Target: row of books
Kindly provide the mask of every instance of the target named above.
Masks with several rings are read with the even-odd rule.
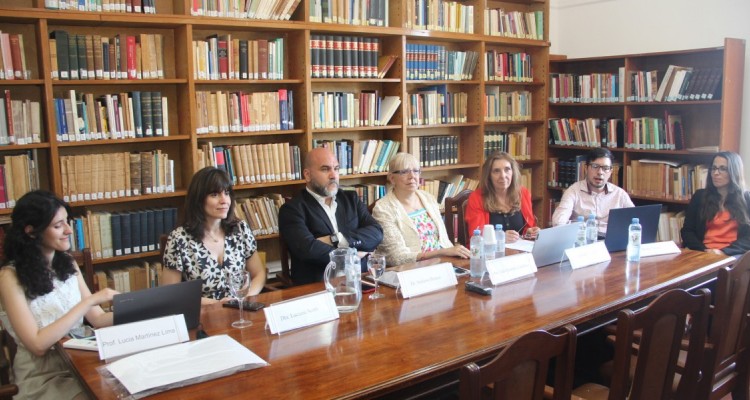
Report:
[[[550,187],[566,188],[578,181],[585,179],[586,175],[586,155],[578,155],[573,158],[567,159],[560,159],[556,157],[550,157],[548,167],[549,168],[548,175],[549,179],[547,183]],[[612,163],[612,170],[609,181],[614,184],[620,186],[620,173],[621,165],[618,163]]]
[[[310,34],[311,67],[311,78],[377,78],[379,73],[378,68],[378,58],[381,39],[368,37],[332,35]]]
[[[14,207],[17,200],[26,193],[31,190],[39,189],[39,170],[37,150],[33,149],[17,155],[6,155],[2,157],[3,162],[0,166],[0,209]]]
[[[250,19],[273,20],[289,20],[299,4],[302,0],[234,0],[230,1],[226,0],[192,0],[191,15],[198,16]]]
[[[194,78],[201,80],[224,80],[231,79],[254,80],[263,79],[276,80],[284,79],[285,38],[248,40],[233,38],[231,34],[221,35],[215,34],[209,36],[204,40],[193,40],[193,64]]]
[[[177,208],[156,208],[154,209],[145,209],[122,212],[95,212],[89,211],[83,216],[73,217],[72,222],[73,233],[71,240],[74,251],[89,247],[93,259],[100,259],[159,250],[159,244],[160,236],[167,234],[176,227]]]
[[[197,134],[240,132],[251,132],[294,129],[293,91],[285,89],[269,92],[219,92],[196,91],[196,104]]]
[[[623,127],[621,119],[613,118],[587,118],[583,119],[569,118],[550,118],[548,122],[551,144],[571,146],[598,147],[603,147],[614,148],[623,147]]]
[[[533,77],[532,58],[530,54],[523,52],[516,53],[499,51],[493,50],[485,52],[485,74],[484,79],[488,81],[513,82],[533,82]]]
[[[384,126],[388,124],[401,102],[399,96],[392,96],[378,97],[379,91],[363,91],[359,93],[335,92],[312,92],[312,113],[314,129],[342,128],[372,126]]]
[[[444,124],[463,123],[467,122],[468,96],[467,92],[448,92],[446,84],[419,88],[417,93],[408,93],[405,113],[406,113],[408,125],[413,126]]]
[[[391,140],[313,140],[313,147],[322,147],[330,149],[338,159],[340,168],[340,175],[355,174],[364,174],[388,171],[388,164],[391,158],[397,153],[400,146],[400,142]]]
[[[499,86],[486,86],[485,90],[484,117],[486,122],[530,121],[532,117],[532,94],[528,91],[523,91],[501,92]]]
[[[669,150],[680,150],[684,149],[686,144],[681,114],[672,114],[665,111],[665,118],[642,117],[634,118],[630,118],[627,122],[624,147],[634,149]]]
[[[55,10],[70,10],[100,12],[133,13],[156,14],[156,0],[44,0],[45,8]]]
[[[0,145],[4,145],[15,144],[22,145],[41,142],[42,127],[41,126],[41,113],[40,102],[27,99],[24,100],[12,99],[10,90],[3,90],[3,96],[0,96]]]
[[[722,72],[721,68],[698,68],[669,65],[662,80],[654,100],[661,101],[709,100],[720,97],[722,76]]]
[[[436,31],[441,31],[467,33],[474,33],[474,6],[461,3],[456,1],[436,0],[412,0],[406,3],[406,28],[413,29],[424,29]]]
[[[389,0],[311,0],[309,20],[313,22],[332,23],[367,26],[389,26]]]
[[[445,199],[452,197],[464,190],[475,190],[479,185],[479,181],[471,178],[467,178],[460,174],[456,174],[449,177],[433,180],[427,179],[420,181],[420,189],[424,190],[431,194],[436,198],[441,210],[444,210]]]
[[[255,236],[279,233],[278,213],[280,208],[285,202],[284,196],[277,193],[269,193],[262,196],[258,196],[236,200],[235,213],[238,218],[247,222],[252,232]]]
[[[406,43],[406,80],[471,80],[478,61],[478,57],[479,53],[472,51],[462,51],[446,50],[445,46],[425,44]]]
[[[102,270],[95,270],[94,273],[92,292],[108,288],[118,291],[120,293],[125,293],[159,286],[159,281],[162,277],[163,269],[162,263],[158,261],[143,261],[139,260],[130,264],[115,268],[109,268]],[[102,309],[109,312],[113,310],[111,302],[100,303]]]
[[[163,35],[142,33],[137,35],[118,34],[112,37],[97,35],[70,34],[63,30],[55,30],[50,33],[49,43],[51,67],[51,78],[65,80],[70,79],[93,80],[126,79],[130,80],[139,79],[161,79],[165,78],[164,69]]]
[[[23,34],[17,33],[9,33],[0,31],[0,79],[13,80],[20,80],[31,79],[31,72],[27,67],[24,47]]]
[[[70,142],[95,140],[135,138],[159,136],[169,136],[168,100],[159,91],[147,92],[135,91],[128,93],[105,94],[95,98],[93,93],[78,93],[71,89],[62,97],[57,97],[53,99],[55,107],[55,123],[57,140],[63,142]]]
[[[107,153],[61,156],[60,161],[61,178],[63,197],[66,202],[74,202],[126,197],[160,193],[174,192],[174,161],[159,149],[154,151]]]
[[[225,170],[235,183],[248,184],[296,180],[301,179],[301,168],[300,147],[286,143],[250,144],[242,145],[214,146],[212,142],[202,143],[198,152],[200,168],[207,166],[213,166]]]
[[[501,9],[488,8],[484,10],[485,31],[485,35],[509,37],[516,38],[540,40],[544,40],[544,15],[543,11],[532,11],[528,12],[514,11],[509,11]]]
[[[584,74],[562,73],[553,73],[549,74],[550,82],[550,89],[549,102],[554,103],[589,103],[622,102],[625,100],[624,91],[624,67],[621,67],[618,74],[608,73],[596,73]]]
[[[413,136],[408,138],[408,151],[418,159],[421,167],[429,167],[458,164],[459,158],[459,136],[455,135],[442,135],[440,136]]]
[[[656,241],[658,242],[665,241],[674,241],[678,246],[682,246],[681,230],[684,224],[685,215],[684,211],[677,212],[669,211],[662,211],[659,218]]]
[[[371,205],[381,198],[385,196],[387,192],[387,186],[373,183],[367,184],[360,184],[348,186],[346,185],[340,187],[341,190],[348,190],[356,192],[360,200],[367,205]]]
[[[679,162],[664,160],[642,159],[638,160],[632,160],[626,168],[627,176],[627,189],[630,194],[643,196],[663,198],[673,200],[689,200],[695,191],[704,187],[708,174],[708,167],[704,165],[683,164]]]
[[[496,151],[502,151],[507,153],[517,160],[526,160],[530,159],[530,154],[531,140],[528,135],[527,127],[511,127],[506,130],[500,131],[491,130],[484,133],[484,152],[485,158]]]

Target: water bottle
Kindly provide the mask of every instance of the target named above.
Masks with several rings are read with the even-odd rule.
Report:
[[[503,224],[496,224],[495,227],[496,249],[495,258],[505,257],[505,233],[503,229]]]
[[[595,243],[597,241],[598,233],[598,226],[597,221],[595,216],[592,212],[587,219],[586,226],[586,243],[589,244]]]
[[[474,231],[470,241],[470,250],[471,254],[470,261],[470,274],[471,278],[481,279],[484,272],[484,256],[483,252],[484,242],[483,238],[479,229],[474,230]]]
[[[632,221],[628,229],[628,241],[627,248],[626,252],[628,261],[636,262],[640,262],[640,253],[642,232],[642,228],[639,222],[639,218],[632,218]]]
[[[576,242],[574,247],[579,247],[587,245],[587,233],[585,221],[583,216],[578,216],[577,219],[578,228]]]
[[[488,224],[484,226],[483,230],[484,250],[483,254],[484,254],[486,260],[491,260],[495,258],[496,248],[496,240],[495,233],[493,229],[493,226]]]

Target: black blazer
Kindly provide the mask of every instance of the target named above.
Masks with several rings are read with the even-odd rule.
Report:
[[[707,193],[706,189],[700,189],[694,193],[688,206],[685,211],[685,218],[681,234],[684,245],[690,249],[702,251],[707,250],[703,242],[706,230],[706,220],[701,218],[700,213]],[[732,256],[740,255],[750,250],[750,225],[746,224],[742,224],[738,226],[737,240],[722,250],[725,254]],[[748,208],[747,212],[750,216],[750,192],[746,191],[743,195]]]
[[[334,247],[315,239],[336,233],[327,215],[321,206],[307,190],[303,189],[301,193],[281,207],[279,213],[279,231],[288,248],[291,260],[291,279],[296,284],[301,284],[322,281],[325,268],[330,260],[329,253]],[[355,192],[339,190],[336,196],[337,205],[336,218],[339,229],[350,245],[360,251],[374,251],[383,239],[383,229],[369,213],[365,204],[361,202]]]

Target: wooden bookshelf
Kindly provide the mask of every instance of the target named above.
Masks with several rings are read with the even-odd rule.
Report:
[[[74,214],[81,215],[89,211],[121,211],[161,206],[165,203],[179,207],[191,177],[199,165],[198,151],[203,144],[228,145],[283,143],[299,146],[302,158],[312,148],[313,140],[391,140],[400,142],[400,151],[407,151],[408,138],[418,136],[459,135],[458,162],[455,166],[425,168],[424,179],[438,179],[459,173],[478,180],[483,158],[484,131],[518,127],[527,129],[530,157],[523,165],[532,170],[535,214],[541,216],[546,197],[545,178],[547,131],[543,122],[547,117],[547,89],[549,46],[549,2],[545,0],[468,0],[459,4],[473,7],[473,34],[407,28],[408,2],[388,0],[387,26],[357,26],[328,22],[311,22],[311,0],[302,0],[288,21],[199,16],[191,12],[191,0],[155,0],[156,14],[145,14],[45,9],[43,0],[13,0],[0,6],[0,31],[23,33],[30,80],[0,80],[0,89],[7,89],[21,97],[42,102],[42,144],[0,147],[0,156],[16,154],[30,146],[38,151],[42,173],[41,187],[62,195],[63,187],[60,157],[69,155],[160,150],[175,162],[174,193],[167,193],[73,202]],[[136,91],[159,91],[168,101],[169,137],[66,142],[57,141],[54,100],[71,91],[98,95]],[[53,30],[64,30],[78,35],[157,34],[163,37],[164,79],[78,80],[53,80],[48,39]],[[199,133],[196,92],[267,92],[281,89],[294,92],[294,129],[223,133]],[[283,79],[235,79],[213,80],[198,77],[192,62],[197,55],[193,43],[215,34],[245,40],[284,38]],[[396,60],[384,78],[312,78],[310,42],[313,35],[356,36],[379,40],[379,54],[397,56]],[[312,93],[330,91],[357,93],[377,90],[381,96],[398,96],[402,103],[386,126],[325,129],[313,129]],[[479,55],[471,78],[456,80],[407,80],[406,47],[412,44],[441,46],[450,51],[472,51]],[[467,93],[466,122],[412,126],[407,123],[406,107],[408,94],[431,85],[445,85],[449,92]],[[539,31],[544,35],[543,40],[485,35],[484,10],[488,8],[520,12],[542,12]],[[485,122],[485,93],[489,87],[498,88],[500,92],[527,91],[533,96],[529,121]],[[528,82],[486,80],[485,52],[523,52],[533,55],[533,79]],[[236,185],[238,197],[243,198],[272,192],[293,197],[305,184],[300,180],[286,181]],[[342,185],[384,183],[385,172],[342,176]],[[257,238],[271,261],[277,258],[277,234]],[[97,265],[106,265],[106,260],[97,260]]]
[[[550,73],[586,75],[597,74],[611,74],[626,78],[618,81],[618,87],[624,91],[619,97],[588,102],[561,102],[549,101],[549,119],[574,118],[580,120],[590,118],[614,118],[622,121],[623,134],[627,140],[629,119],[646,117],[666,119],[664,115],[673,114],[681,116],[684,139],[683,147],[678,144],[675,149],[648,149],[628,147],[618,142],[618,147],[610,148],[621,167],[621,182],[636,204],[662,203],[671,211],[681,211],[688,202],[691,192],[681,198],[664,191],[661,195],[653,192],[647,193],[637,190],[648,177],[634,175],[630,166],[640,160],[665,160],[678,163],[705,165],[711,162],[713,151],[701,152],[697,148],[710,147],[739,153],[745,40],[727,38],[721,47],[642,54],[572,59],[550,56]],[[670,65],[688,67],[696,71],[714,69],[722,72],[713,99],[680,99],[657,101],[650,99],[633,100],[628,98],[637,82],[628,78],[633,71],[655,71],[660,86]],[[547,151],[548,158],[568,159],[588,151],[590,146],[550,144]],[[547,188],[548,201],[561,198],[561,188]],[[545,207],[545,219],[550,220],[550,207]],[[685,89],[689,92],[693,83],[687,82]],[[550,98],[554,79],[550,77]],[[548,165],[547,178],[552,180]]]

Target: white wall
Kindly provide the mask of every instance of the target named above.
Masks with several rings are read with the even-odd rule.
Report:
[[[750,0],[550,0],[550,28],[551,54],[562,54],[571,58],[642,53],[721,46],[725,37],[746,39],[742,123],[742,134],[740,151],[745,167],[746,184],[750,185]]]

